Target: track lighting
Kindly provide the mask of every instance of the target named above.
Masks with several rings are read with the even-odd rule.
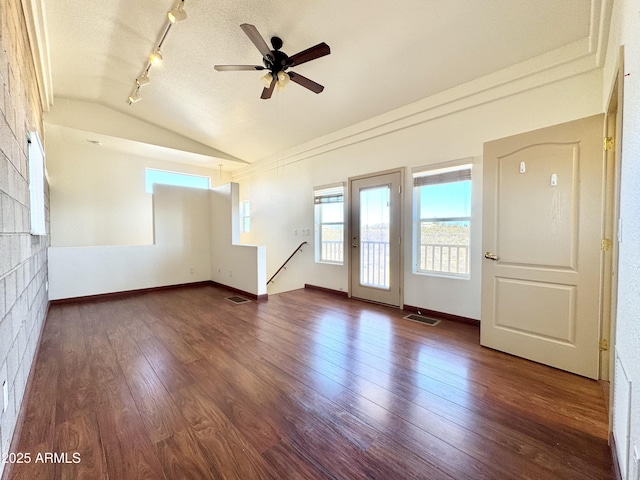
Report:
[[[163,60],[162,50],[161,49],[172,26],[176,23],[184,21],[187,17],[184,7],[184,0],[180,0],[175,8],[167,12],[167,18],[165,21],[165,25],[159,40],[148,59],[145,67],[141,74],[135,80],[135,87],[128,99],[129,106],[141,100],[141,96],[139,90],[140,88],[149,84],[150,80],[148,76],[149,71],[153,65],[156,65]]]
[[[187,16],[186,12],[183,8],[183,1],[181,1],[174,9],[170,10],[167,14],[169,21],[173,24],[186,20]]]
[[[137,89],[128,97],[128,101],[130,105],[134,103],[136,103],[142,99],[138,89]]]
[[[152,65],[156,65],[160,63],[163,59],[162,53],[159,47],[150,55],[149,59],[149,63]]]
[[[140,87],[148,85],[150,82],[150,80],[147,73],[146,72],[136,78],[136,84]]]

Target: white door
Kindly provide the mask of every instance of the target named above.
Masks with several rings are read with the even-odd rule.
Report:
[[[390,173],[383,173],[350,180],[350,233],[348,245],[351,251],[351,297],[397,306],[401,306],[401,214],[402,196],[401,189],[402,171],[397,171]]]
[[[603,223],[603,116],[599,115],[491,142],[484,144],[483,173],[483,245],[484,253],[482,281],[481,345],[592,378],[598,378],[599,345],[601,244]]]

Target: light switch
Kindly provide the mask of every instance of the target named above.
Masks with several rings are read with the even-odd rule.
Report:
[[[520,164],[519,170],[521,174],[522,174],[526,172],[526,165],[524,161],[521,161]]]
[[[554,173],[551,175],[551,179],[550,183],[553,187],[557,186],[557,175],[558,174]]]

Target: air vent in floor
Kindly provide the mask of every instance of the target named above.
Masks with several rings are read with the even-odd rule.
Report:
[[[250,300],[239,296],[230,296],[232,297],[228,297],[225,299],[234,304],[241,304],[250,302]]]
[[[404,317],[403,318],[418,322],[430,326],[435,326],[440,323],[440,320],[438,320],[420,315],[416,314],[411,314]]]

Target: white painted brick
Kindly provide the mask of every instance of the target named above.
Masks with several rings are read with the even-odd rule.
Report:
[[[13,386],[19,367],[21,357],[19,354],[18,348],[17,341],[14,341],[11,347],[7,356],[7,374],[9,381],[9,385]]]
[[[0,234],[0,277],[4,276],[11,268],[11,244],[10,235]]]
[[[4,361],[6,358],[13,342],[12,323],[11,314],[9,313],[2,319],[0,319],[0,361]]]
[[[5,155],[0,152],[0,192],[8,193],[8,176],[9,160]],[[2,122],[1,117],[0,122]]]
[[[18,351],[21,359],[22,359],[26,350],[27,342],[27,316],[21,324],[18,332],[17,339]]]
[[[15,274],[16,273],[12,272],[5,276],[5,296],[6,310],[10,311],[17,297],[16,284],[16,279]]]
[[[14,211],[14,201],[7,195],[3,195],[2,206],[2,210],[1,214],[3,219],[2,226],[2,232],[7,233],[12,232],[13,225]]]
[[[19,265],[21,258],[22,253],[21,252],[21,246],[20,244],[21,240],[19,236],[14,234],[15,235],[10,235],[10,247],[11,269],[12,269]]]
[[[5,287],[4,278],[0,278],[0,319],[4,318],[5,315],[7,311],[5,301]]]

